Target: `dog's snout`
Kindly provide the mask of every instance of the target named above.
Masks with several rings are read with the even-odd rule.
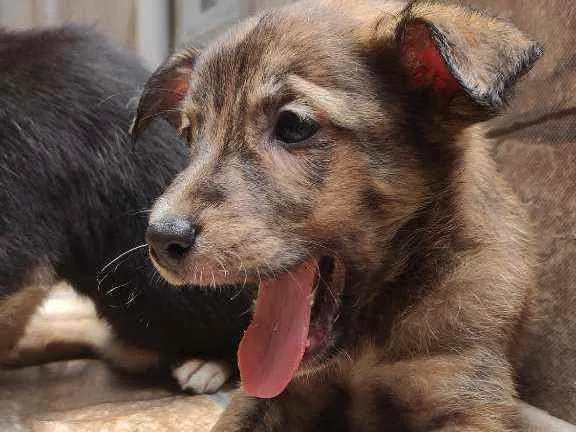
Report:
[[[164,264],[169,266],[178,265],[188,254],[193,247],[195,242],[197,232],[197,228],[192,222],[185,218],[174,218],[172,219],[165,219],[154,223],[150,223],[146,232],[146,239],[153,254]]]

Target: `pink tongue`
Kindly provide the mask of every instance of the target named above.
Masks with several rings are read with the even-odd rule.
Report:
[[[271,398],[277,396],[285,389],[298,368],[303,357],[306,346],[310,321],[312,291],[316,273],[317,263],[314,261],[303,264],[290,273],[284,273],[276,279],[260,282],[255,311],[252,321],[239,346],[238,358],[242,384],[246,393],[252,396],[263,398]]]

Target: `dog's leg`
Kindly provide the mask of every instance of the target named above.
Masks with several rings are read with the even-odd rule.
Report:
[[[293,384],[281,395],[273,399],[257,399],[246,395],[242,390],[238,390],[233,396],[228,407],[211,432],[344,432],[356,430],[347,426],[346,412],[347,407],[339,403],[346,398],[345,392],[335,392],[329,381],[320,382],[316,381],[313,388],[303,383]]]
[[[219,391],[229,379],[232,373],[232,368],[228,362],[195,358],[189,358],[171,365],[172,376],[178,384],[181,390],[195,394],[210,394]],[[160,364],[160,353],[136,347],[125,343],[115,336],[108,326],[103,338],[94,347],[99,354],[113,365],[123,370],[134,373],[142,373]]]
[[[157,355],[149,351],[131,347],[120,341],[111,328],[105,321],[99,318],[92,302],[88,299],[78,295],[66,283],[55,287],[44,303],[38,309],[35,302],[31,310],[35,312],[27,322],[25,330],[10,352],[1,360],[4,364],[21,366],[89,356],[91,352],[96,352],[120,368],[135,372],[145,370],[153,366],[157,360]]]
[[[53,272],[46,267],[39,267],[32,271],[26,281],[25,285],[15,293],[1,297],[3,291],[0,286],[0,361],[9,356],[11,351],[21,337],[30,318],[43,299],[48,293],[53,281]]]
[[[196,394],[208,394],[218,392],[230,378],[232,371],[231,366],[224,361],[208,360],[197,358],[189,358],[171,366],[173,376],[181,390]],[[99,354],[113,365],[129,372],[136,373],[146,372],[146,371],[160,364],[160,353],[136,347],[125,343],[116,336],[108,325],[106,331],[101,332],[104,336],[93,346]]]
[[[211,432],[275,432],[294,431],[305,432],[312,431],[316,432],[331,431],[347,432],[356,431],[391,431],[402,430],[403,425],[391,417],[387,419],[369,412],[378,407],[366,406],[363,421],[366,425],[373,423],[367,429],[359,425],[350,424],[346,414],[348,408],[343,406],[338,410],[316,412],[316,423],[307,421],[309,412],[301,410],[302,406],[301,402],[293,406],[294,412],[289,408],[285,410],[280,409],[282,405],[278,402],[253,399],[239,391],[232,399],[230,406]],[[576,427],[543,412],[520,401],[515,401],[519,411],[519,422],[521,426],[505,429],[526,432],[576,432]],[[483,429],[474,425],[466,427],[453,425],[442,427],[438,429],[420,429],[434,432],[491,431],[496,429]],[[310,397],[306,398],[304,387],[299,399],[308,401],[307,407],[314,406]],[[347,396],[341,395],[340,400],[349,400]],[[316,384],[317,389],[323,389],[322,384]],[[327,397],[321,394],[320,400]],[[282,403],[286,404],[286,398]],[[291,398],[295,396],[293,392]]]
[[[232,369],[230,365],[223,361],[210,361],[199,359],[189,359],[172,368],[172,373],[182,390],[197,394],[214,393],[218,391],[227,382],[231,375]]]
[[[324,373],[298,379],[279,397],[269,400],[250,398],[240,391],[233,397],[230,406],[214,428],[213,432],[341,431],[378,432],[409,430],[436,432],[534,431],[541,430],[544,423],[548,432],[564,432],[563,422],[552,419],[536,424],[514,397],[514,386],[510,367],[499,355],[483,349],[472,349],[464,352],[389,363],[383,363],[374,353],[362,357],[354,364]]]
[[[144,372],[158,365],[160,356],[157,352],[136,347],[121,340],[106,321],[98,317],[93,304],[89,299],[79,296],[69,286],[63,285],[55,289],[44,304],[31,317],[22,336],[7,355],[1,361],[4,365],[17,366],[32,365],[52,361],[91,356],[95,353],[117,368],[134,373]],[[228,380],[231,374],[231,366],[225,362],[188,359],[172,367],[172,373],[182,390],[197,393],[212,393],[218,391]],[[21,314],[28,321],[29,314]]]
[[[350,416],[352,424],[357,425],[355,430],[370,431],[403,430],[480,432],[484,431],[499,432],[518,430],[518,413],[512,369],[502,353],[481,347],[456,352],[422,357],[385,364],[373,353],[364,356],[355,364],[350,377],[350,388],[353,405]],[[374,412],[377,412],[378,423],[370,423],[370,418],[374,419]]]
[[[8,297],[0,301],[0,358],[4,358],[11,350],[17,342],[23,332],[27,322],[42,299],[46,295],[46,291],[41,287],[35,286],[31,286],[25,288],[19,292]]]

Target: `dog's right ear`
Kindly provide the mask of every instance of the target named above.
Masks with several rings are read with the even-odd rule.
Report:
[[[130,134],[133,140],[137,140],[142,131],[155,119],[160,117],[166,120],[180,132],[187,126],[187,118],[182,114],[181,104],[189,89],[189,82],[198,54],[196,50],[188,48],[174,55],[154,72],[148,80],[140,98],[134,119],[130,129]]]
[[[504,105],[512,87],[534,64],[542,53],[542,48],[510,23],[500,19],[491,17],[484,12],[435,0],[412,0],[398,13],[397,9],[382,10],[379,2],[368,1],[366,9],[373,8],[377,18],[362,24],[360,36],[363,42],[377,53],[379,49],[387,47],[399,61],[408,86],[424,95],[430,95],[446,106],[454,105],[462,118],[483,119],[496,115]],[[346,0],[330,0],[334,2],[346,3]],[[390,2],[381,2],[385,6]]]

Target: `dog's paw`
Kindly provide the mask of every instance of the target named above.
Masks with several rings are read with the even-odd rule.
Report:
[[[231,374],[231,368],[227,363],[218,361],[208,361],[200,359],[190,359],[173,368],[172,375],[177,381],[182,390],[196,394],[213,393],[217,392],[228,380]]]

